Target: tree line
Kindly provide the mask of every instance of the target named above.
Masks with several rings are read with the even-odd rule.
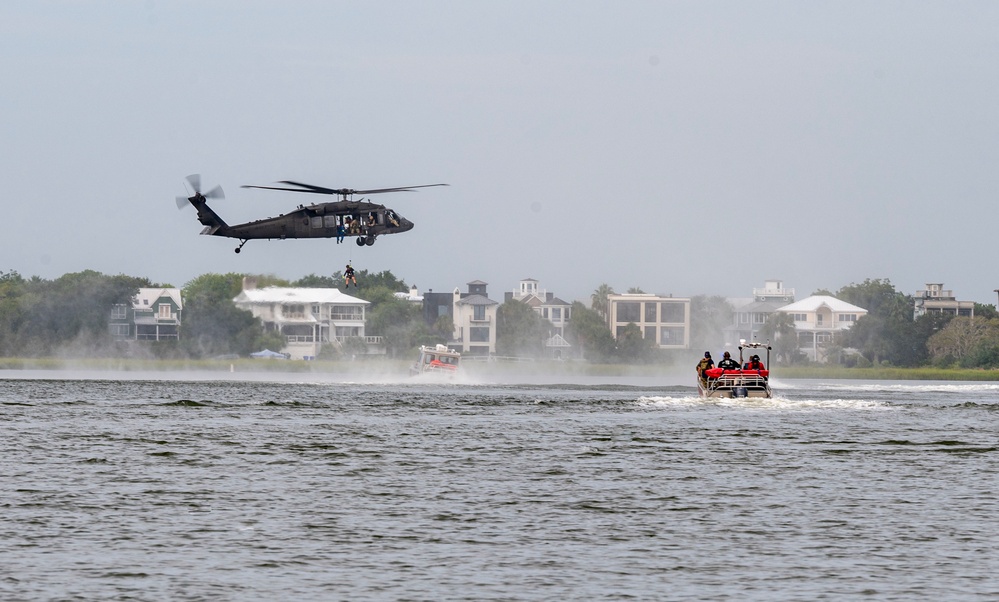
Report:
[[[110,275],[88,270],[49,280],[0,271],[0,357],[120,357],[143,353],[166,358],[207,358],[229,354],[245,355],[264,348],[280,349],[284,344],[280,333],[270,332],[248,311],[237,308],[231,300],[240,293],[245,273],[203,274],[183,285],[183,309],[180,340],[131,345],[113,339],[108,328],[111,307],[131,303],[139,288],[168,288],[142,277]],[[829,360],[851,366],[889,365],[907,367],[930,365],[942,367],[999,367],[999,315],[993,305],[975,304],[974,318],[933,313],[913,319],[914,298],[896,290],[889,280],[867,280],[835,291],[817,291],[867,309],[868,313],[823,348]],[[409,357],[420,344],[447,343],[454,326],[447,315],[428,325],[420,306],[395,296],[396,292],[410,290],[408,285],[389,271],[375,273],[359,269],[356,279],[364,285],[350,293],[369,302],[365,334],[382,337],[389,357]],[[589,307],[576,300],[571,307],[571,319],[564,335],[576,358],[596,363],[669,363],[690,353],[662,351],[632,323],[614,338],[606,322],[607,296],[615,291],[603,283],[592,293]],[[521,301],[511,300],[498,306],[496,328],[497,355],[545,358],[545,342],[554,334],[552,325]],[[723,329],[733,321],[734,308],[722,297],[696,296],[691,299],[691,346],[696,350],[721,348]],[[798,346],[794,323],[788,315],[776,313],[765,323],[762,334],[772,342],[775,361],[790,365],[807,361]],[[259,286],[280,286],[338,288],[343,285],[343,274],[339,271],[327,276],[313,274],[291,281],[272,276],[254,276]],[[364,352],[364,341],[346,341],[347,353]],[[329,355],[338,353],[327,345]]]

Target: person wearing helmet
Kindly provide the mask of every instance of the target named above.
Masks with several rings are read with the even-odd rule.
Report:
[[[703,358],[698,363],[696,367],[697,372],[702,384],[706,383],[707,379],[706,371],[714,367],[714,362],[711,357],[710,352],[706,351]]]
[[[723,354],[723,359],[718,363],[718,367],[727,370],[737,370],[740,368],[739,364],[736,360],[732,359],[730,354],[727,350]]]
[[[746,370],[764,370],[765,367],[758,355],[753,355],[743,368]]]

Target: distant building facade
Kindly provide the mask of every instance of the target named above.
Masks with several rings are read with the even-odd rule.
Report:
[[[565,331],[571,318],[571,304],[556,297],[553,293],[540,289],[538,280],[527,278],[520,281],[518,288],[511,292],[505,292],[505,301],[518,300],[529,306],[550,325],[549,338],[544,342],[545,356],[552,359],[562,359],[570,355],[572,351],[571,345],[565,340]]]
[[[448,346],[468,355],[486,356],[496,354],[496,319],[499,303],[488,298],[487,288],[488,284],[479,280],[467,283],[468,291],[463,293],[456,287],[451,293],[434,293],[431,289],[423,294],[423,314],[425,322],[431,326],[438,324],[441,319],[446,317],[451,320],[452,331]]]
[[[615,340],[627,325],[633,323],[639,328],[646,340],[652,340],[659,349],[688,349],[690,344],[690,299],[643,294],[611,294],[607,296],[607,323]]]
[[[797,334],[799,348],[812,361],[822,362],[826,360],[823,351],[824,347],[833,342],[835,335],[852,327],[860,317],[867,315],[867,310],[830,296],[816,295],[784,306],[777,310],[792,317]]]
[[[110,334],[114,340],[158,341],[179,340],[183,306],[181,290],[177,288],[141,288],[130,304],[117,304],[112,306],[109,324]]]
[[[925,290],[918,290],[914,296],[914,320],[921,316],[931,313],[947,314],[958,316],[973,317],[975,302],[971,301],[958,301],[951,290],[945,290],[942,283],[928,283]]]
[[[795,301],[795,290],[785,288],[782,280],[772,279],[765,281],[764,287],[752,289],[752,297],[746,298],[733,298],[727,299],[733,308],[733,322],[724,331],[725,344],[726,348],[736,348],[741,340],[752,342],[765,342],[759,340],[759,333],[771,315],[775,313],[778,309]]]
[[[383,353],[385,349],[381,345],[381,337],[365,337],[365,324],[367,301],[350,296],[335,288],[308,288],[274,287],[257,288],[252,278],[245,278],[242,292],[232,300],[238,308],[250,311],[253,315],[262,321],[266,331],[279,333],[285,339],[285,345],[280,351],[288,355],[290,359],[315,359],[326,344],[338,348],[346,338],[359,337],[366,341],[370,353]]]

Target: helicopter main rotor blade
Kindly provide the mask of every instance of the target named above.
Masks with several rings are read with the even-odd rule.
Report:
[[[346,188],[340,189],[332,189],[294,181],[280,181],[280,183],[298,187],[296,188],[269,186],[265,186],[245,185],[244,188],[252,188],[321,194],[347,196],[357,194],[372,194],[414,190],[420,188],[440,186],[448,186],[448,184],[436,184],[364,190],[358,190]]]
[[[409,191],[421,188],[443,186],[449,186],[449,184],[433,184],[429,185],[423,185],[400,187],[379,189],[363,190],[355,190],[354,193],[359,194],[371,194],[391,192],[402,191]]]
[[[267,186],[247,185],[243,185],[242,188],[248,188],[272,190],[286,191],[299,192],[318,193],[327,194],[339,194],[335,191],[324,192],[318,191],[295,188],[279,187]]]

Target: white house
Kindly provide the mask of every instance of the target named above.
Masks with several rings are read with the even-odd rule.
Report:
[[[285,338],[285,346],[280,351],[289,355],[290,359],[311,359],[317,357],[325,344],[338,347],[346,339],[352,337],[363,337],[368,345],[377,349],[380,344],[380,337],[365,337],[365,313],[369,302],[348,295],[336,288],[309,288],[267,287],[258,289],[250,279],[245,279],[243,291],[232,300],[238,308],[248,310],[264,323],[265,329],[279,333]]]
[[[820,346],[832,342],[834,335],[852,327],[860,317],[868,314],[867,310],[830,296],[817,295],[780,307],[777,311],[788,314],[793,318],[798,338],[799,347],[812,361],[820,361],[824,360]]]

